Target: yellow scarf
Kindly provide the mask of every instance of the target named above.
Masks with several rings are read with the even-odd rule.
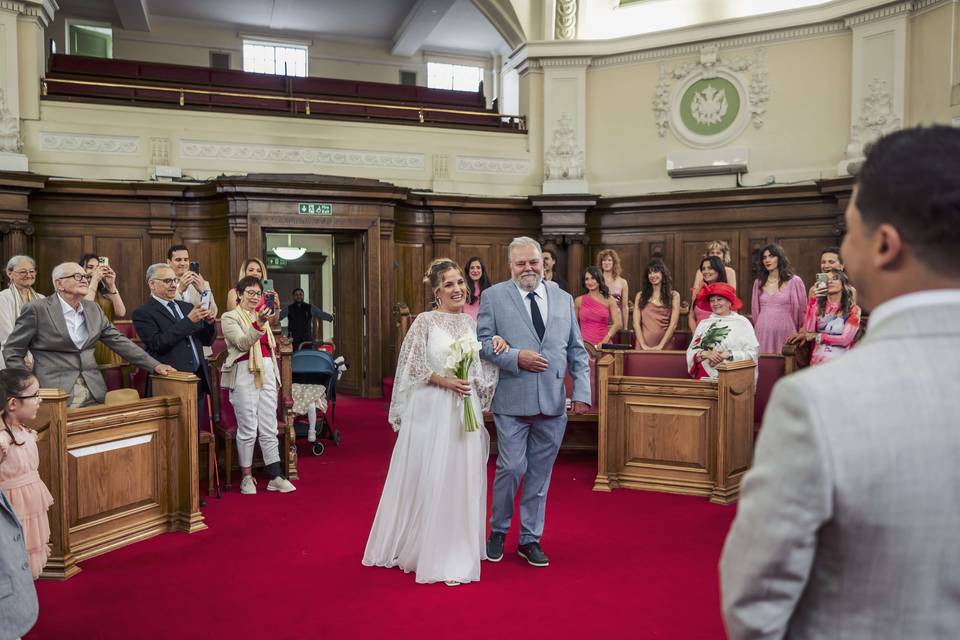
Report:
[[[25,299],[21,294],[20,291],[15,284],[11,283],[10,286],[14,293],[14,299],[15,317],[19,317],[23,305],[30,303],[39,299],[35,291],[31,288],[28,289]]]
[[[259,340],[257,340],[249,350],[248,369],[254,377],[255,381],[255,385],[258,389],[262,387],[264,366],[263,356]],[[249,330],[253,328],[253,317],[246,309],[239,308],[240,313],[239,316],[245,329]],[[266,325],[266,332],[269,346],[272,353],[276,353],[275,346],[275,341],[269,324]]]

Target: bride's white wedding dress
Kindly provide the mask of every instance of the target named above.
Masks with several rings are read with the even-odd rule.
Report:
[[[464,336],[476,337],[475,323],[467,314],[432,311],[419,314],[413,322],[401,348],[388,420],[399,433],[393,452],[386,481],[362,561],[367,566],[400,567],[406,572],[415,571],[417,583],[453,581],[466,582],[479,580],[481,560],[485,559],[486,485],[489,436],[482,422],[482,407],[488,406],[496,383],[496,368],[479,360],[471,365],[470,376],[473,392],[469,399],[477,415],[480,429],[469,433],[464,431],[462,402],[457,393],[428,383],[431,373],[445,374],[445,364],[452,342]]]

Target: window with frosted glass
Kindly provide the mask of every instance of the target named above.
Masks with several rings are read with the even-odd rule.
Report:
[[[303,77],[307,77],[307,47],[251,41],[244,41],[243,50],[243,61],[244,71],[250,72]]]
[[[427,84],[428,88],[447,89],[476,92],[478,89],[483,77],[483,67],[429,62],[427,66]]]

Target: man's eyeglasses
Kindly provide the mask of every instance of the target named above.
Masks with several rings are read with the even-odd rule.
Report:
[[[258,290],[246,290],[245,289],[244,294],[252,298],[258,298],[262,296],[262,292]]]
[[[70,279],[71,278],[78,282],[82,282],[85,281],[89,282],[92,280],[92,276],[78,273],[73,274],[68,276],[61,277],[56,280]]]
[[[21,277],[32,276],[36,275],[37,271],[34,269],[30,269],[28,270],[21,270],[13,271],[14,274]]]
[[[168,286],[179,285],[181,279],[177,278],[168,278],[162,279],[154,278],[153,281],[161,282]]]

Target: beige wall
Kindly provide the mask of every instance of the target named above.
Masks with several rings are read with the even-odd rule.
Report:
[[[729,146],[750,148],[750,172],[743,180],[749,184],[762,183],[770,174],[780,182],[833,176],[849,137],[851,40],[848,34],[767,46],[765,60],[770,96],[764,125],[758,129],[751,124]],[[735,186],[735,176],[671,179],[666,175],[665,162],[667,153],[689,149],[670,132],[664,138],[658,137],[652,105],[661,60],[650,63],[589,68],[587,80],[587,145],[588,181],[592,191],[610,195],[627,195],[650,191],[681,190]],[[755,48],[736,50],[722,50],[721,57],[753,56]],[[669,69],[696,58],[684,57],[664,60]]]
[[[226,52],[231,55],[231,68],[242,69],[242,49],[243,39],[240,34],[290,39],[307,43],[309,47],[308,73],[312,76],[399,84],[399,70],[417,71],[419,84],[426,85],[426,65],[428,60],[477,65],[485,68],[485,91],[490,95],[492,58],[443,54],[420,53],[412,57],[401,57],[390,55],[390,42],[377,40],[359,40],[319,39],[310,34],[282,33],[263,33],[230,25],[183,20],[159,16],[151,16],[151,32],[132,31],[113,28],[113,54],[115,58],[209,67],[210,51]],[[68,15],[58,14],[48,32],[57,42],[57,51],[66,54],[65,38]]]
[[[949,124],[952,117],[960,116],[960,105],[951,106],[951,86],[959,81],[951,77],[958,44],[956,26],[958,7],[954,4],[948,4],[912,17],[910,28],[907,114],[906,123],[912,125],[940,123]]]

